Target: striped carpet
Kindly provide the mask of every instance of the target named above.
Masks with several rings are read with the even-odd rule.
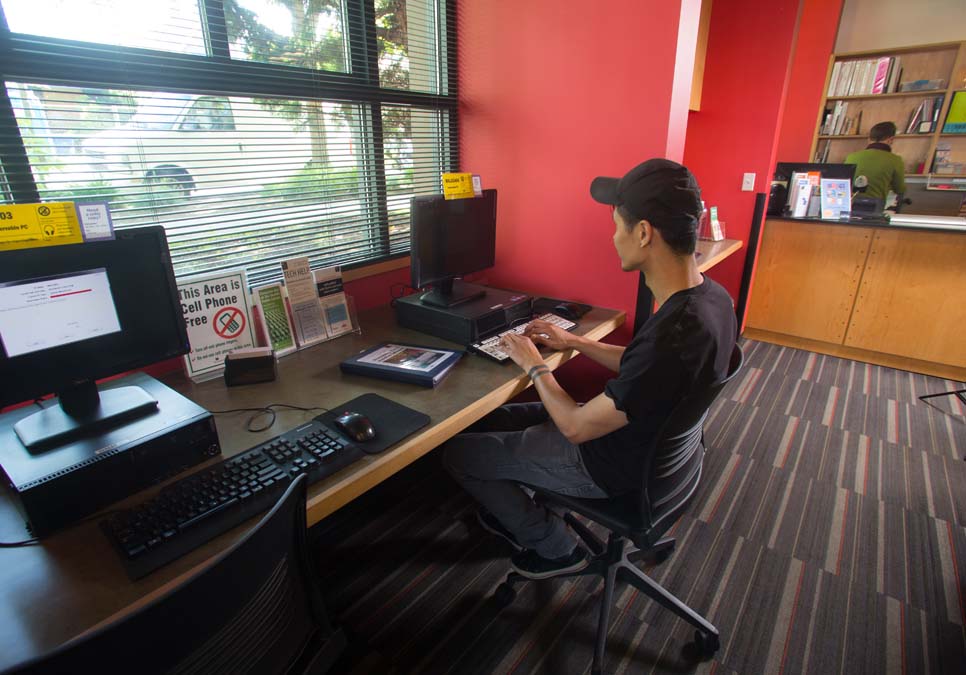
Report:
[[[746,340],[746,368],[719,397],[706,424],[707,454],[703,482],[690,508],[674,528],[677,548],[667,561],[648,574],[711,620],[721,630],[722,646],[714,660],[694,665],[682,657],[682,646],[692,638],[686,625],[633,589],[618,587],[608,642],[606,673],[966,673],[966,409],[952,396],[919,401],[916,396],[963,387],[948,381]],[[330,608],[351,639],[338,671],[356,673],[589,673],[602,582],[591,577],[519,585],[516,602],[501,611],[490,597],[507,572],[507,544],[481,530],[472,517],[476,507],[442,472],[433,453],[325,521],[312,533]]]

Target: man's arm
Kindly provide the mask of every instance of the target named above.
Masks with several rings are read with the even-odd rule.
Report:
[[[628,424],[629,420],[624,412],[617,409],[612,399],[603,392],[581,406],[576,404],[557,382],[551,371],[534,378],[534,385],[546,409],[560,432],[572,443],[577,444],[603,436]]]
[[[612,400],[604,394],[600,394],[582,406],[577,404],[560,385],[544,362],[532,339],[510,333],[503,338],[503,347],[515,362],[529,374],[544,406],[561,433],[572,443],[579,443],[602,436],[629,423],[626,414],[616,408]]]
[[[904,163],[901,157],[896,156],[896,169],[893,175],[892,183],[891,187],[892,191],[896,193],[900,202],[906,188],[904,177]]]

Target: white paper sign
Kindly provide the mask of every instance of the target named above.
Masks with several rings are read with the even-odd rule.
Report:
[[[251,324],[251,315],[246,275],[244,270],[191,278],[178,283],[178,290],[187,329],[191,350],[184,358],[189,377],[197,382],[219,376],[224,369],[224,357],[233,350],[255,346]]]
[[[75,208],[84,241],[113,240],[115,237],[108,202],[89,202],[87,203],[75,203]]]

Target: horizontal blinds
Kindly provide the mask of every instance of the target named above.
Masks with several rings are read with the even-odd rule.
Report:
[[[186,0],[172,0],[158,5],[177,9],[177,21],[158,21],[154,46],[167,33],[172,51],[156,53],[134,47],[121,35],[117,45],[88,44],[68,43],[52,30],[38,37],[13,32],[6,47],[16,66],[6,72],[5,89],[12,117],[18,138],[0,137],[0,158],[9,181],[8,200],[31,201],[10,191],[23,184],[22,167],[29,167],[28,181],[41,200],[108,201],[116,228],[158,223],[166,228],[178,276],[245,266],[254,285],[277,278],[282,259],[307,254],[314,266],[349,265],[400,254],[408,250],[409,201],[413,195],[439,192],[439,173],[455,169],[455,98],[437,94],[451,89],[452,24],[441,20],[447,11],[434,0],[376,0],[374,16],[357,3],[318,3],[326,12],[314,25],[324,47],[342,44],[345,73],[322,71],[338,60],[305,67],[304,59],[291,68],[264,49],[243,51],[237,26],[238,11],[254,12],[260,23],[283,31],[278,12],[292,3],[244,1],[195,6],[208,43],[217,42],[217,21],[201,21],[204,11],[210,20],[213,6],[222,7],[222,43],[229,56],[198,55],[193,28],[185,28]],[[65,60],[70,53],[86,55],[93,64],[83,82],[64,82],[48,76],[60,59],[66,73],[78,77]],[[151,75],[105,57],[113,49],[130,49],[160,74],[154,87]],[[268,88],[245,76],[252,68],[288,73]],[[11,30],[31,25],[7,10],[10,0],[1,0]],[[159,86],[195,75],[205,88]],[[24,49],[43,62],[28,68]],[[300,41],[304,53],[312,50],[308,40]],[[274,6],[276,14],[254,11]]]

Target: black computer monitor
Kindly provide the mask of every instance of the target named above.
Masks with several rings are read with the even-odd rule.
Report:
[[[121,387],[98,392],[96,380],[188,353],[189,344],[166,239],[162,226],[118,230],[114,240],[0,252],[0,407],[57,393],[57,403],[45,402],[44,409],[18,422],[15,429],[27,448],[45,447],[65,442],[94,429],[110,426],[155,409],[158,403],[140,387]]]
[[[482,296],[486,292],[479,287],[455,281],[456,277],[493,267],[495,260],[496,218],[497,192],[491,189],[483,191],[481,197],[447,200],[441,195],[416,196],[412,199],[410,231],[411,243],[411,275],[413,288],[421,288],[432,285],[434,288],[421,296],[422,303],[445,307],[456,305]]]

